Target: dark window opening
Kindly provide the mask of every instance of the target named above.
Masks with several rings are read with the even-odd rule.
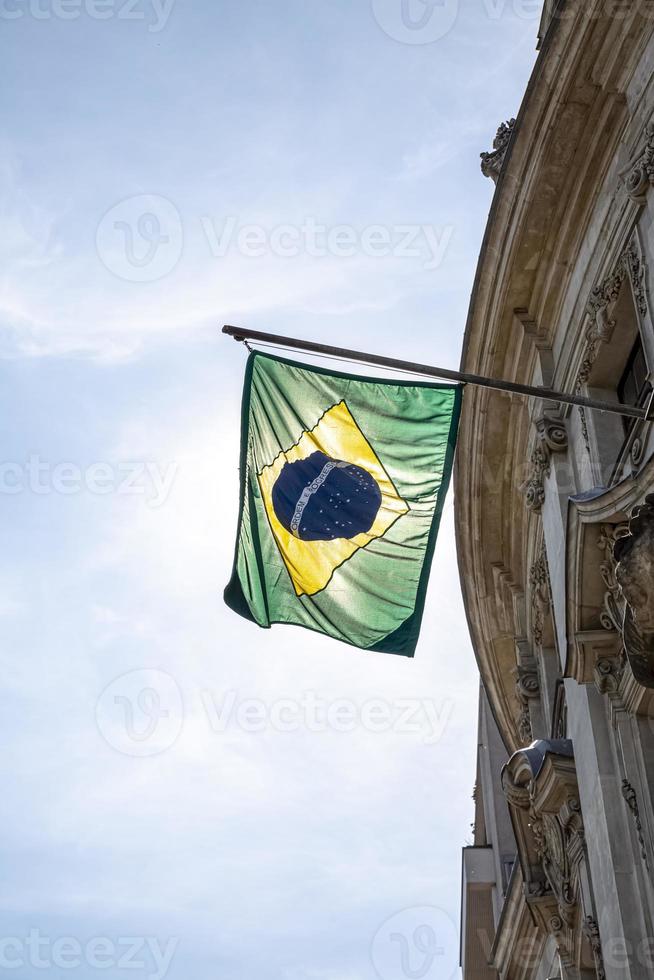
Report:
[[[639,336],[630,354],[622,376],[618,384],[617,393],[620,402],[627,405],[640,406],[644,405],[652,389],[647,379],[649,373],[642,341]],[[630,432],[637,420],[624,417],[623,422],[626,434]]]

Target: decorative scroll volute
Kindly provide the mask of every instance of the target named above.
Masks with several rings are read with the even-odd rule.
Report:
[[[625,602],[616,575],[616,563],[614,555],[614,551],[617,541],[628,532],[628,524],[624,522],[616,524],[603,524],[600,528],[598,546],[603,555],[599,568],[606,590],[604,597],[603,608],[600,614],[600,619],[602,627],[607,630],[622,630]]]
[[[533,736],[530,707],[530,702],[540,700],[540,684],[537,669],[535,663],[531,667],[517,667],[516,695],[520,705],[520,713],[518,721],[518,730],[521,740],[525,743],[531,742]]]
[[[644,144],[635,160],[631,164],[627,172],[623,175],[628,196],[637,204],[642,205],[646,202],[646,198],[649,188],[654,182],[654,124],[650,123],[644,129]]]
[[[529,460],[529,470],[527,479],[519,486],[525,497],[525,503],[528,509],[536,512],[540,511],[545,500],[545,479],[550,475],[552,453],[565,451],[568,447],[568,438],[566,428],[562,420],[548,417],[542,417],[535,422],[537,438]]]

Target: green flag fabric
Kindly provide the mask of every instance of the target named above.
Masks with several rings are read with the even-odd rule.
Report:
[[[233,573],[224,598],[233,610],[262,627],[285,623],[303,626],[364,649],[413,656],[419,634],[431,561],[443,505],[451,473],[461,400],[461,386],[357,377],[255,352],[248,358],[242,407],[240,513]]]

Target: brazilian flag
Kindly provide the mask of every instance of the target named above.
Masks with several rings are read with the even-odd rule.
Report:
[[[364,649],[413,656],[418,638],[440,516],[451,473],[461,399],[460,386],[357,377],[255,352],[248,357],[242,411],[240,516],[233,573],[224,598],[233,610],[262,627],[283,623],[303,626]]]

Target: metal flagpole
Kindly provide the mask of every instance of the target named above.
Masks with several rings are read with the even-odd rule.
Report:
[[[528,385],[435,367],[429,365],[372,354],[233,326],[225,325],[221,331],[240,342],[257,341],[337,358],[342,358],[424,375],[428,377],[530,396],[639,419],[654,420],[654,390],[650,396],[646,407],[640,407],[602,401],[539,386]]]

